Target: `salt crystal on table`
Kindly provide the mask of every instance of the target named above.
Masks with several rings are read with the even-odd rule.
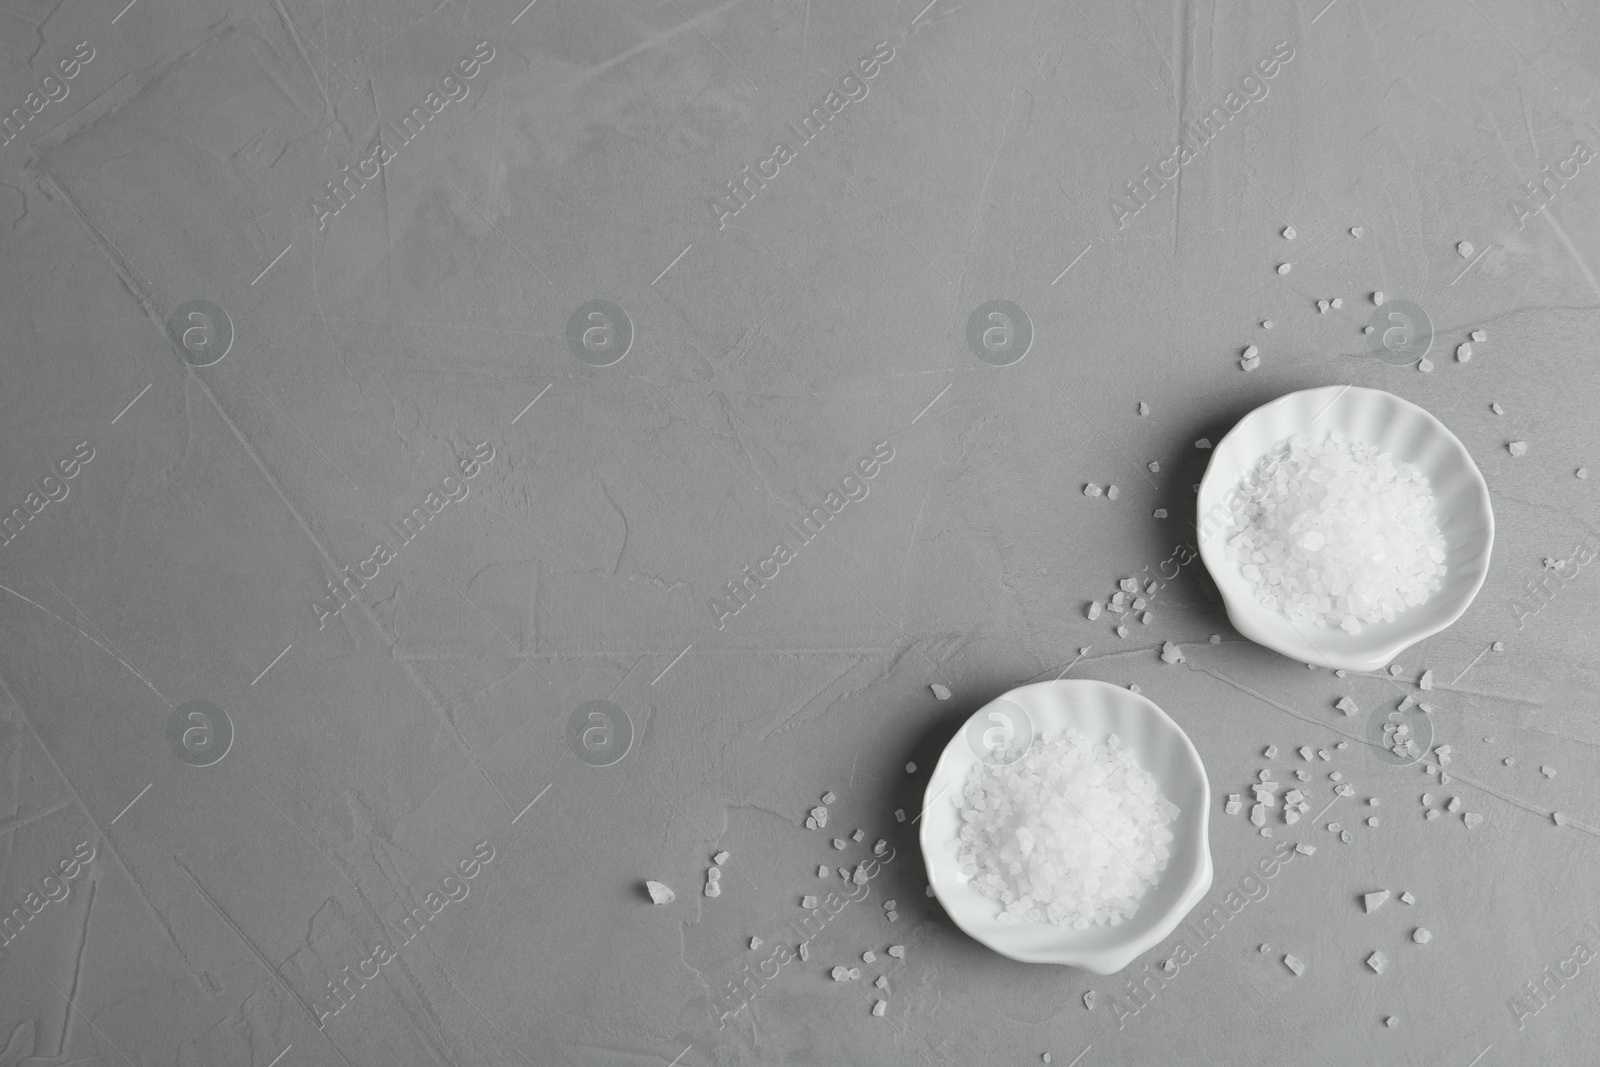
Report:
[[[1313,855],[1316,851],[1316,847],[1302,843],[1297,843],[1295,847],[1296,852],[1303,855]]]
[[[1472,343],[1467,342],[1459,345],[1456,350],[1456,357],[1458,361],[1464,363],[1471,360],[1473,353]]]
[[[1225,805],[1225,814],[1231,815],[1236,814],[1241,810],[1242,804],[1242,800],[1239,794],[1230,794]]]
[[[859,842],[863,840],[865,836],[864,830],[858,829],[851,835],[854,841]]]
[[[1285,275],[1292,270],[1292,263],[1284,262],[1277,267],[1277,272],[1281,275]]]
[[[1336,743],[1335,748],[1341,750],[1348,748],[1349,742],[1345,741],[1340,742]]]
[[[1221,636],[1218,634],[1212,634],[1208,639],[1210,644],[1221,644]]]
[[[907,819],[903,809],[896,809],[894,814],[897,822],[903,822]]]
[[[1380,798],[1376,797],[1372,797],[1367,800],[1368,805],[1373,807],[1380,806]]]
[[[1096,995],[1095,990],[1089,990],[1083,994],[1082,1000],[1086,1009],[1092,1010]]]
[[[806,895],[802,897],[801,906],[806,909],[814,909],[818,907],[819,903],[819,898],[814,895]]]
[[[1342,298],[1335,297],[1331,302],[1331,306],[1335,309],[1342,309]]]
[[[1324,761],[1328,761],[1332,758],[1326,749],[1322,749],[1318,751],[1319,758]]]
[[[1160,469],[1159,461],[1151,461],[1148,465],[1148,469],[1153,473],[1158,473]]]
[[[882,905],[885,910],[893,910],[896,906],[896,900],[892,899],[888,899]]]
[[[805,822],[806,829],[817,829],[818,825],[816,819],[812,816],[807,815]]]
[[[1107,499],[1116,500],[1119,495],[1119,490],[1117,486],[1113,484],[1107,487],[1106,492]]]
[[[1211,448],[1212,445],[1208,438],[1200,438],[1195,443],[1195,447],[1202,450]]]
[[[809,957],[809,951],[808,942],[802,941],[798,946],[798,954],[801,961],[808,961]]]
[[[888,991],[887,975],[881,975],[875,980],[874,985],[881,990]]]
[[[1432,939],[1432,935],[1430,931],[1425,928],[1418,927],[1413,933],[1412,936],[1413,941],[1419,944],[1428,944]]]
[[[1557,772],[1554,768],[1547,765],[1540,768],[1542,774],[1548,778],[1552,778],[1556,776]]]
[[[1425,690],[1431,690],[1433,687],[1433,671],[1429,669],[1424,671],[1419,680],[1419,688]]]
[[[1184,660],[1181,650],[1171,642],[1168,641],[1164,643],[1161,653],[1161,658],[1165,663],[1174,664]]]
[[[1464,258],[1470,257],[1474,250],[1474,246],[1469,242],[1463,241],[1458,243],[1457,248],[1458,253]]]
[[[1575,472],[1575,476],[1580,479],[1587,479],[1589,472],[1588,468],[1583,467],[1577,469]]]
[[[1296,773],[1297,778],[1302,781],[1309,781],[1309,773],[1304,770],[1297,770]]]
[[[1363,898],[1366,912],[1370,914],[1384,904],[1390,897],[1390,891],[1386,890],[1365,893]]]
[[[1085,496],[1092,497],[1097,497],[1101,495],[1102,491],[1099,485],[1091,483],[1085,485],[1083,491]]]
[[[907,773],[916,773],[916,764],[913,762],[908,762],[905,768]]]
[[[1149,414],[1150,409],[1148,404],[1142,401],[1138,405],[1138,414],[1141,416],[1145,416]]]
[[[1467,812],[1463,814],[1463,821],[1468,829],[1474,829],[1482,823],[1484,816],[1478,813]]]
[[[849,976],[849,969],[841,965],[842,966],[835,966],[830,973],[834,981],[839,982],[848,980]]]
[[[1299,976],[1303,974],[1305,969],[1304,963],[1300,960],[1292,955],[1286,954],[1283,958],[1283,963],[1294,975]]]
[[[1356,714],[1359,709],[1355,702],[1347,696],[1340,698],[1334,706],[1348,716]]]
[[[1328,300],[1324,299],[1319,299],[1317,302],[1317,306],[1319,313],[1325,313],[1329,310],[1330,304]]]
[[[704,895],[709,898],[714,898],[720,896],[720,886],[718,882],[714,881],[708,881],[704,888]]]
[[[1381,306],[1384,302],[1384,295],[1382,291],[1376,291],[1372,293],[1372,301],[1375,306]]]
[[[1432,820],[1438,818],[1440,814],[1438,810],[1429,808],[1425,814],[1425,818],[1431,821]]]
[[[1346,830],[1341,832],[1340,837],[1342,842],[1348,843],[1353,839],[1350,831]]]
[[[862,961],[868,963],[874,962],[876,960],[876,956],[874,952],[869,949],[862,954]]]
[[[1278,747],[1274,744],[1269,744],[1264,751],[1265,758],[1275,758],[1278,752]]]
[[[1282,236],[1286,239],[1292,240],[1297,236],[1297,232],[1294,227],[1291,225],[1285,227],[1282,232]]]
[[[853,967],[848,970],[848,977],[852,980],[859,979],[861,976],[861,972],[859,968],[853,968]]]
[[[1042,1056],[1042,1062],[1048,1064],[1052,1062],[1052,1058],[1051,1053],[1045,1052]]]
[[[1387,959],[1381,952],[1375,950],[1366,960],[1367,965],[1376,973],[1382,974],[1387,965]]]
[[[886,912],[886,917],[888,921],[893,922],[897,920],[897,911],[891,910]]]
[[[1416,898],[1408,891],[1401,893],[1399,898],[1402,903],[1409,905],[1414,904]]]
[[[1252,824],[1259,827],[1265,825],[1266,811],[1266,806],[1260,803],[1255,803],[1251,809],[1250,820]]]
[[[1424,356],[1419,361],[1417,365],[1419,371],[1424,373],[1431,372],[1434,368],[1433,362]]]
[[[1385,1023],[1387,1027],[1392,1028],[1396,1027],[1399,1022],[1398,1017],[1390,1016],[1385,1019]]]
[[[905,955],[905,949],[903,945],[890,945],[887,951],[889,956],[899,959],[903,959]]]
[[[845,840],[841,838],[835,838],[832,843],[835,848],[839,850],[843,850],[848,846]]]
[[[1447,810],[1452,813],[1457,811],[1462,807],[1462,802],[1460,796],[1453,796],[1446,806]]]
[[[882,856],[887,849],[887,843],[885,839],[880,839],[874,844],[872,852],[876,856]]]
[[[1339,669],[1335,671],[1336,677],[1343,678],[1347,676],[1347,671],[1343,669]]]
[[[1156,509],[1153,513],[1153,517],[1160,519],[1166,518],[1168,513],[1166,509]]]
[[[811,817],[815,820],[818,827],[825,827],[827,823],[828,809],[824,806],[819,805],[813,808],[810,813]]]
[[[819,865],[818,872],[818,877],[827,877],[829,869],[826,865]]]
[[[1270,320],[1263,320],[1262,327],[1269,330],[1275,328],[1275,321],[1268,319]]]
[[[1503,408],[1496,402],[1492,402],[1490,406],[1492,412],[1497,415],[1503,414]]]
[[[851,875],[851,881],[857,885],[865,885],[869,877],[866,867],[866,863],[862,862]]]
[[[874,1004],[872,1008],[872,1015],[876,1017],[882,1017],[886,1014],[887,1002],[879,998]]]
[[[1116,630],[1117,635],[1121,638],[1126,638],[1128,634],[1127,626],[1123,625],[1119,625]]]
[[[1343,776],[1342,772],[1338,771],[1329,772],[1329,779],[1336,782],[1342,780]]]
[[[830,790],[822,795],[821,800],[823,804],[832,804],[836,799],[835,794]]]
[[[1258,780],[1263,783],[1269,782],[1271,779],[1271,773],[1270,769],[1263,769],[1258,772]]]
[[[730,857],[730,853],[724,850],[725,851],[720,851],[713,856],[713,861],[719,866],[727,862]]]
[[[663,883],[653,880],[646,880],[646,888],[654,904],[663,905],[670,903],[675,900],[676,894],[672,889]]]
[[[752,937],[750,940],[749,946],[752,951],[760,948],[763,942],[759,937]]]
[[[1513,441],[1508,444],[1508,452],[1514,457],[1519,457],[1525,455],[1527,451],[1527,445],[1525,441]]]
[[[937,700],[943,701],[949,699],[951,695],[951,691],[944,685],[937,683],[933,683],[930,687]]]
[[[1367,824],[1370,827],[1376,828],[1380,826],[1380,819],[1376,816],[1367,818]]]
[[[1364,234],[1364,228],[1359,226],[1350,228],[1350,232],[1353,237],[1360,239]]]
[[[1431,793],[1423,793],[1420,799],[1422,803],[1426,805],[1432,803],[1432,797]]]
[[[1486,333],[1481,330],[1473,330],[1470,335],[1471,340],[1475,342],[1482,342],[1486,340]]]
[[[1300,746],[1302,747],[1298,750],[1301,758],[1308,761],[1312,759],[1313,755],[1313,751],[1310,746]]]
[[[707,870],[707,876],[708,880],[715,882],[719,881],[722,873],[720,869],[714,867]]]
[[[1327,830],[1335,833],[1340,832],[1341,824],[1337,822],[1331,822],[1327,824]]]

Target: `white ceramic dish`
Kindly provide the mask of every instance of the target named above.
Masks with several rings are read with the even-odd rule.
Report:
[[[1287,394],[1248,413],[1215,447],[1197,496],[1197,528],[1201,557],[1222,594],[1231,624],[1246,637],[1298,661],[1336,669],[1375,671],[1390,662],[1401,650],[1450,626],[1466,611],[1487,577],[1495,525],[1487,485],[1463,443],[1434,416],[1417,405],[1384,391],[1354,386],[1330,386]],[[1333,431],[1380,448],[1420,468],[1434,493],[1437,518],[1448,547],[1443,585],[1424,602],[1401,613],[1393,622],[1367,625],[1356,635],[1331,627],[1292,624],[1284,615],[1261,604],[1237,566],[1225,558],[1229,501],[1242,475],[1276,444],[1300,432],[1319,440]]]
[[[1213,868],[1208,846],[1209,784],[1197,751],[1182,730],[1154,702],[1121,687],[1088,679],[1036,683],[1013,689],[975,713],[945,747],[926,788],[920,836],[929,882],[941,904],[964,932],[995,951],[1018,961],[1070,965],[1101,975],[1115,973],[1166,938],[1212,885]],[[968,740],[971,724],[988,725],[988,712],[1004,701],[1024,710],[1036,736],[1054,736],[1070,725],[1101,744],[1111,732],[1136,753],[1140,764],[1157,780],[1162,794],[1181,809],[1174,823],[1169,865],[1146,892],[1133,918],[1117,926],[1094,927],[1081,931],[1044,922],[999,923],[1001,905],[974,890],[957,865],[959,814],[955,801],[979,756]]]

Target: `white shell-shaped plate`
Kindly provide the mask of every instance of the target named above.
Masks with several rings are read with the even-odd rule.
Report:
[[[1400,651],[1452,625],[1467,609],[1486,579],[1494,536],[1494,522],[1487,484],[1462,442],[1427,410],[1385,391],[1353,386],[1331,386],[1289,393],[1250,412],[1215,447],[1197,497],[1197,521],[1200,555],[1223,596],[1231,624],[1249,639],[1300,662],[1355,671],[1375,671],[1391,661]],[[1261,604],[1237,565],[1227,561],[1228,500],[1243,474],[1278,443],[1298,433],[1319,441],[1335,429],[1351,440],[1369,443],[1422,470],[1434,494],[1436,515],[1447,546],[1445,579],[1426,601],[1399,614],[1393,622],[1367,625],[1356,635],[1337,628],[1291,623],[1284,615]]]
[[[1200,757],[1185,733],[1153,702],[1126,689],[1093,680],[1066,680],[1019,686],[997,698],[1021,707],[1031,719],[1035,736],[1054,737],[1070,725],[1100,745],[1114,732],[1158,783],[1161,794],[1181,809],[1171,828],[1174,834],[1168,867],[1147,890],[1134,916],[1120,925],[1075,930],[1045,922],[1000,923],[1001,905],[974,890],[956,862],[960,816],[956,803],[970,770],[980,759],[969,743],[966,723],[944,748],[926,789],[920,839],[930,885],[946,911],[964,932],[995,951],[1018,961],[1069,965],[1102,975],[1114,973],[1166,938],[1210,887],[1214,873],[1208,845],[1209,785]],[[985,721],[990,702],[969,720]]]

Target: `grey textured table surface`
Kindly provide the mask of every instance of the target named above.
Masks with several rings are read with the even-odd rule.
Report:
[[[612,1065],[1063,1064],[1582,1064],[1600,1061],[1600,821],[1595,630],[1596,448],[1598,33],[1592,6],[1538,0],[1033,3],[962,0],[468,0],[390,5],[10,0],[0,11],[0,306],[4,309],[0,606],[0,1063]],[[1215,934],[1179,933],[1114,978],[1004,960],[961,934],[930,897],[912,823],[929,769],[958,722],[1008,687],[1062,673],[1140,686],[1194,739],[1212,779]],[[1199,563],[1169,563],[1195,537],[1193,491],[1214,441],[1251,407],[1291,390],[1337,382],[1383,387],[1429,408],[1462,437],[1491,487],[1499,531],[1489,581],[1460,623],[1400,656],[1401,673],[1335,678],[1240,639]],[[1357,795],[1267,841],[1221,804],[1269,765],[1290,776],[1301,744],[1326,749]],[[1450,784],[1377,756],[1369,725],[1431,668],[1434,740],[1454,746]],[[857,860],[884,837],[893,858],[789,961],[802,894],[843,889],[816,867]],[[1432,327],[1431,374],[1373,356],[1372,291],[1420,306]],[[1171,578],[1126,639],[1082,610],[1125,575]],[[1319,846],[1262,877],[1258,863],[1286,840]],[[969,344],[969,319],[992,299],[1015,309]],[[1424,819],[1423,791],[1485,817]],[[1365,915],[1359,895],[1382,887],[1416,896]],[[806,810],[835,790],[828,829],[805,830]],[[718,898],[701,892],[717,851],[730,852]],[[676,889],[671,905],[649,903],[647,877]],[[1487,332],[1469,363],[1453,356],[1472,329]]]

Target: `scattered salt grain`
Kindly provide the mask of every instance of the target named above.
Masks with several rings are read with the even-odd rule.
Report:
[[[1453,796],[1446,806],[1446,810],[1452,813],[1457,812],[1462,806],[1462,802],[1460,796]]]
[[[1082,1000],[1086,1009],[1092,1010],[1096,995],[1094,990],[1090,990],[1084,993]]]
[[[903,822],[907,819],[903,809],[895,809],[894,815],[897,822]]]
[[[759,937],[752,937],[750,940],[749,947],[752,951],[760,948],[763,942]]]
[[[1348,843],[1353,839],[1350,831],[1344,829],[1340,835],[1341,842]]]
[[[1282,235],[1285,239],[1292,240],[1297,236],[1297,232],[1294,227],[1291,225],[1285,227],[1282,232]]]
[[[1142,401],[1138,405],[1137,411],[1140,416],[1146,416],[1150,413],[1150,408],[1148,404]]]
[[[1212,634],[1208,639],[1210,644],[1221,644],[1221,636],[1218,634]]]
[[[1429,669],[1423,672],[1418,683],[1419,688],[1423,690],[1431,690],[1433,687],[1433,671]]]
[[[1331,306],[1335,309],[1342,309],[1342,298],[1335,297],[1331,302]]]
[[[944,685],[937,683],[933,683],[930,687],[937,700],[943,701],[948,700],[951,696],[951,691]]]
[[[811,818],[815,821],[818,827],[825,827],[827,823],[828,809],[824,806],[819,805],[811,810],[810,814]]]
[[[808,910],[817,908],[819,905],[819,898],[814,895],[806,895],[802,897],[801,906]]]
[[[872,1008],[872,1015],[876,1017],[882,1017],[886,1014],[887,1004],[885,1000],[879,999],[874,1004]]]
[[[1391,894],[1387,889],[1364,894],[1363,898],[1366,912],[1370,914],[1386,903]]]
[[[808,942],[803,941],[798,944],[798,955],[802,962],[809,961],[809,951]]]
[[[1108,486],[1106,490],[1106,497],[1111,500],[1116,500],[1119,495],[1119,488],[1113,484]]]
[[[1376,816],[1372,816],[1367,819],[1367,824],[1369,827],[1376,828],[1380,826],[1380,819]]]
[[[704,890],[704,895],[709,898],[714,898],[720,896],[720,886],[718,882],[711,880],[706,883]]]
[[[845,840],[841,838],[835,838],[832,843],[835,848],[839,850],[843,850],[848,846]]]
[[[874,982],[875,987],[886,992],[888,991],[887,975],[880,975]]]
[[[1414,904],[1416,898],[1408,891],[1406,891],[1401,893],[1399,898],[1402,903],[1409,905]]]
[[[1200,438],[1195,443],[1195,448],[1203,450],[1212,448],[1212,445],[1208,438]]]
[[[1580,479],[1587,479],[1589,472],[1588,468],[1583,467],[1577,469],[1575,472],[1575,476]]]
[[[1336,702],[1335,707],[1346,715],[1349,716],[1356,714],[1359,709],[1355,702],[1346,695]]]
[[[852,839],[857,842],[864,840],[865,835],[864,831],[859,828],[853,832]]]
[[[1503,407],[1496,402],[1492,402],[1490,406],[1491,410],[1494,414],[1499,415],[1504,413]]]
[[[1384,302],[1384,295],[1382,291],[1374,291],[1372,294],[1372,301],[1375,306],[1381,306]]]
[[[813,830],[819,828],[815,818],[809,815],[806,817],[805,824],[806,828]]]
[[[1300,960],[1292,955],[1286,954],[1283,958],[1283,962],[1288,969],[1297,977],[1303,974],[1305,969],[1304,963]]]
[[[1520,457],[1526,454],[1527,450],[1527,445],[1525,441],[1513,441],[1508,444],[1508,452],[1514,457]]]
[[[663,905],[671,903],[676,897],[675,892],[668,886],[661,882],[653,880],[647,880],[645,884],[650,897],[655,905]]]
[[[1425,813],[1425,818],[1430,821],[1439,817],[1440,815],[1439,810],[1430,808]]]
[[[1184,657],[1180,649],[1170,641],[1164,643],[1161,653],[1161,659],[1168,664],[1175,664],[1184,661]]]
[[[1486,333],[1481,330],[1475,330],[1470,333],[1470,339],[1474,342],[1484,342],[1486,339]]]
[[[1102,491],[1099,485],[1091,483],[1085,485],[1083,491],[1084,495],[1090,497],[1097,497],[1101,495]]]
[[[1505,766],[1513,766],[1515,763],[1515,757],[1506,757],[1503,762]]]
[[[1547,765],[1545,765],[1540,768],[1541,773],[1548,778],[1552,778],[1556,776],[1557,772],[1554,768]]]
[[[1457,361],[1463,363],[1468,362],[1472,359],[1473,351],[1472,346],[1470,342],[1460,344],[1457,348],[1455,353]]]
[[[1268,319],[1270,320],[1263,320],[1262,327],[1269,330],[1275,328],[1275,321]]]
[[[1347,671],[1343,669],[1337,669],[1335,672],[1336,677],[1343,678],[1347,676]]]
[[[1288,262],[1285,262],[1278,265],[1277,272],[1281,275],[1287,275],[1292,269],[1292,264]]]
[[[1251,344],[1243,350],[1242,355],[1244,359],[1249,359],[1258,355],[1259,351],[1258,346]]]
[[[1458,253],[1464,258],[1470,257],[1474,250],[1474,246],[1469,242],[1463,241],[1458,243],[1457,248]]]
[[[1390,1016],[1385,1019],[1385,1025],[1389,1028],[1395,1028],[1399,1023],[1398,1017]]]
[[[1242,809],[1242,797],[1238,794],[1230,794],[1225,804],[1225,814],[1231,815],[1236,814]]]
[[[871,963],[876,960],[876,955],[872,950],[867,950],[862,955],[862,962]]]
[[[1278,747],[1274,744],[1269,744],[1264,750],[1263,754],[1267,758],[1275,758],[1278,752]]]
[[[1160,469],[1159,461],[1151,461],[1148,465],[1149,470],[1153,473],[1159,473]]]
[[[1329,779],[1336,782],[1342,780],[1343,776],[1342,772],[1338,771],[1329,772]]]
[[[829,870],[826,865],[819,865],[818,872],[818,877],[824,878],[828,876]]]
[[[1367,965],[1376,973],[1382,974],[1387,966],[1387,959],[1381,952],[1375,950],[1366,960]]]
[[[1327,824],[1327,830],[1331,832],[1338,833],[1341,829],[1341,824],[1337,822],[1331,822]]]
[[[1419,371],[1426,373],[1431,372],[1434,368],[1433,362],[1424,356],[1419,361],[1417,365]]]
[[[1420,927],[1412,933],[1412,938],[1415,943],[1422,944],[1428,944],[1432,939],[1432,934],[1428,929]]]
[[[834,981],[839,982],[848,980],[849,976],[849,969],[841,965],[834,967],[830,973]]]
[[[1330,307],[1330,302],[1325,299],[1319,299],[1317,302],[1317,306],[1319,313],[1326,313]]]
[[[913,762],[907,762],[905,769],[907,773],[916,773],[916,764]]]
[[[1482,814],[1471,812],[1467,812],[1463,814],[1463,820],[1467,829],[1476,829],[1482,822],[1484,818]]]
[[[903,959],[905,955],[905,949],[903,945],[890,945],[887,951],[888,955],[897,959]]]
[[[719,882],[722,872],[720,869],[714,867],[707,870],[707,879],[713,882]]]
[[[1298,842],[1295,847],[1296,852],[1300,854],[1309,856],[1315,854],[1316,850],[1315,846]]]

